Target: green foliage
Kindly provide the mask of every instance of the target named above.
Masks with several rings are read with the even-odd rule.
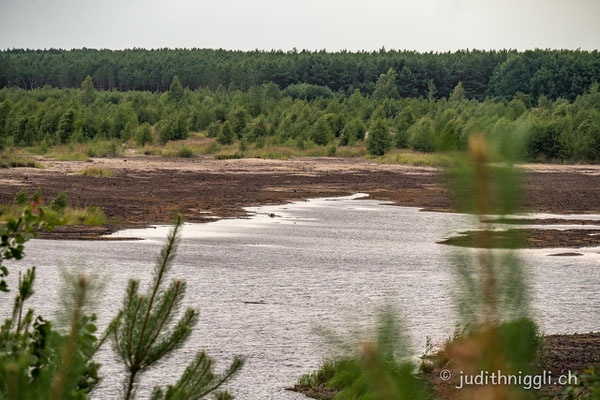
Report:
[[[527,160],[599,162],[600,95],[596,86],[590,85],[587,93],[581,94],[570,102],[562,98],[554,102],[541,95],[536,100],[532,94],[518,92],[505,102],[489,98],[482,102],[471,99],[481,88],[464,77],[457,78],[454,93],[450,85],[431,78],[425,84],[439,91],[426,100],[410,98],[410,91],[416,90],[409,81],[416,79],[413,67],[404,66],[396,76],[396,85],[391,85],[393,72],[388,65],[384,72],[377,96],[369,94],[375,86],[363,93],[359,90],[331,93],[327,96],[292,96],[287,89],[282,91],[269,85],[250,86],[246,91],[220,89],[214,92],[206,88],[191,90],[184,89],[181,100],[171,100],[168,93],[95,91],[96,100],[87,106],[79,100],[80,92],[48,88],[23,91],[12,89],[0,89],[0,138],[6,146],[35,146],[38,154],[55,153],[57,144],[65,143],[72,146],[69,152],[54,156],[58,160],[86,160],[82,152],[94,157],[118,154],[122,142],[133,138],[140,145],[149,144],[154,135],[151,127],[155,126],[156,138],[161,142],[186,139],[189,131],[207,129],[207,137],[218,137],[224,121],[228,121],[234,134],[233,140],[242,138],[261,147],[264,140],[283,143],[303,149],[312,142],[318,145],[327,145],[337,137],[341,146],[362,145],[366,124],[383,119],[391,132],[392,147],[426,151],[465,151],[470,134],[483,132],[492,139],[511,134],[511,130],[518,129]],[[399,98],[392,94],[379,94],[393,86],[398,90]],[[0,156],[0,165],[6,165],[6,156]],[[233,143],[222,136],[221,143]],[[86,144],[83,152],[77,143]],[[108,142],[112,148],[104,149]]]
[[[93,82],[91,76],[87,74],[87,76],[81,85],[81,91],[79,96],[80,102],[84,105],[88,106],[95,102],[96,96],[94,89]]]
[[[115,157],[119,155],[120,151],[119,147],[118,142],[114,141],[95,141],[91,142],[86,146],[85,150],[86,154],[90,157]]]
[[[368,134],[367,143],[367,150],[370,155],[383,155],[391,146],[391,137],[388,129],[386,125],[383,120],[377,119],[373,124]]]
[[[169,100],[176,102],[178,102],[182,100],[184,96],[184,90],[179,80],[178,76],[174,76],[171,83],[169,87],[169,93],[168,91]]]
[[[193,150],[190,148],[186,146],[183,146],[178,150],[177,155],[178,157],[183,158],[190,158],[194,156]]]
[[[221,131],[221,127],[219,123],[215,121],[216,122],[212,122],[208,127],[207,132],[207,137],[216,138],[220,132]]]
[[[190,128],[188,116],[182,112],[176,112],[168,116],[160,121],[158,128],[160,140],[163,144],[171,140],[182,140],[186,139]]]
[[[219,144],[226,145],[233,144],[234,141],[236,136],[234,132],[230,122],[226,121],[221,128],[220,132],[217,137],[217,141]]]
[[[68,109],[62,116],[58,125],[57,135],[60,143],[67,143],[67,142],[72,134],[74,129],[74,112],[72,109]]]
[[[26,190],[21,189],[14,196],[13,200],[13,204],[21,206],[27,205],[29,198]]]
[[[9,273],[7,267],[3,265],[3,261],[12,259],[19,260],[24,256],[24,243],[33,237],[36,231],[46,227],[50,231],[59,220],[47,218],[43,213],[39,213],[36,208],[38,204],[37,203],[32,207],[25,207],[18,218],[11,218],[4,224],[0,224],[0,291],[4,292],[8,291],[8,286],[5,279]]]
[[[136,144],[143,147],[147,144],[153,144],[153,138],[150,127],[150,123],[145,122],[141,124],[136,128],[135,136],[135,140]]]
[[[54,211],[58,213],[63,213],[65,210],[67,206],[67,193],[66,191],[62,191],[58,193],[57,197],[52,200],[49,204],[49,207]]]
[[[130,280],[124,301],[124,306],[100,338],[96,337],[95,315],[86,315],[84,311],[91,288],[88,279],[81,275],[67,282],[69,288],[60,295],[68,306],[69,325],[66,333],[55,329],[51,321],[38,317],[34,321],[34,309],[25,310],[24,305],[34,293],[35,268],[30,269],[20,276],[12,314],[0,328],[0,398],[23,400],[87,399],[100,380],[99,366],[92,358],[108,337],[112,338],[115,349],[128,369],[124,398],[133,398],[139,375],[182,345],[196,322],[197,313],[189,308],[178,322],[173,322],[183,298],[186,283],[175,279],[167,287],[165,282],[176,249],[182,220],[178,219],[158,262],[150,292],[145,295],[138,293],[139,281]],[[175,384],[154,388],[151,399],[189,399],[198,400],[212,394],[219,399],[232,399],[231,395],[222,387],[243,365],[243,360],[236,357],[228,369],[218,374],[213,372],[214,361],[200,350]],[[12,219],[0,228],[0,290],[8,291],[5,280],[9,270],[1,264],[2,260],[22,258],[25,242],[33,236],[36,230],[45,225],[53,226],[54,222],[44,213],[35,213],[27,206],[19,219]],[[93,207],[88,207],[89,214],[93,213]],[[36,194],[38,200],[42,195]]]
[[[422,152],[434,152],[436,145],[436,135],[433,121],[427,117],[423,117],[416,123],[409,128],[407,132],[408,138],[408,144],[411,149]]]
[[[460,102],[465,100],[466,96],[462,81],[459,81],[455,87],[454,88],[449,98],[449,101],[454,102]]]
[[[345,124],[340,136],[340,144],[344,146],[349,145],[353,145],[356,141],[363,140],[365,136],[366,130],[365,124],[359,118],[355,118]]]
[[[248,120],[250,117],[247,111],[243,107],[239,107],[234,109],[231,114],[228,120],[231,124],[232,130],[237,136],[237,138],[241,138],[245,128]]]
[[[334,134],[331,129],[330,125],[326,117],[324,116],[317,120],[314,126],[312,131],[311,138],[314,143],[318,145],[326,145],[331,142],[334,138]]]
[[[128,374],[126,378],[124,399],[131,399],[138,384],[139,375],[181,346],[189,336],[197,321],[197,312],[191,308],[187,309],[177,322],[173,321],[177,314],[185,292],[185,281],[174,280],[167,285],[165,281],[170,271],[179,241],[178,233],[182,223],[181,219],[177,219],[174,228],[161,252],[155,268],[152,285],[146,294],[139,293],[140,283],[136,280],[129,281],[123,307],[113,322],[114,329],[112,337],[114,349],[126,367]],[[237,357],[226,372],[222,374],[213,374],[212,363],[203,352],[199,352],[185,371],[179,381],[165,390],[161,388],[155,388],[152,399],[199,399],[215,391],[237,371],[241,368],[243,361]]]
[[[385,74],[381,74],[378,79],[375,86],[375,90],[373,94],[374,98],[381,100],[389,98],[394,99],[399,97],[398,88],[396,82],[397,76],[396,72],[392,67]]]
[[[596,400],[600,399],[600,365],[586,369],[583,373],[578,376],[578,381],[577,385],[570,385],[566,387],[562,394],[565,400]]]
[[[399,399],[431,399],[428,389],[415,374],[416,368],[407,355],[406,340],[403,336],[401,328],[391,310],[385,310],[379,317],[377,329],[368,341],[363,341],[359,351],[344,354],[339,358],[323,363],[319,370],[300,378],[297,385],[330,389],[335,391],[334,400],[371,399],[376,400]],[[342,339],[340,345],[347,347]]]

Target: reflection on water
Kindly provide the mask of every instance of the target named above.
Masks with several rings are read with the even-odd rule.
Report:
[[[394,207],[373,200],[355,200],[354,198],[320,199],[283,205],[252,208],[255,213],[251,219],[223,220],[206,224],[186,224],[173,275],[185,278],[189,284],[184,306],[192,306],[200,311],[200,322],[187,344],[176,356],[142,376],[143,387],[139,398],[147,397],[153,385],[173,383],[198,349],[205,349],[223,365],[237,353],[246,356],[248,363],[230,387],[237,398],[244,400],[281,399],[301,399],[300,395],[285,391],[302,374],[316,368],[327,351],[314,327],[347,327],[371,324],[378,307],[391,300],[398,305],[417,354],[424,349],[426,334],[438,342],[452,333],[456,319],[451,292],[452,273],[448,255],[453,249],[435,242],[470,226],[470,217],[460,214],[420,212],[417,208]],[[27,245],[27,256],[23,261],[9,264],[19,268],[38,265],[37,291],[30,304],[38,313],[49,316],[54,314],[61,265],[87,266],[106,280],[104,293],[97,301],[99,324],[104,328],[119,307],[128,277],[137,277],[148,283],[154,263],[169,227],[157,227],[152,229],[121,231],[113,235],[147,239],[142,241],[64,241],[34,240]],[[547,257],[558,249],[521,251],[534,290],[533,313],[546,334],[598,330],[600,295],[599,248],[579,250],[581,257]],[[108,345],[99,356],[105,381],[94,395],[95,399],[113,399],[120,390],[123,372],[115,361]],[[7,315],[10,305],[4,302],[0,305],[1,316]],[[13,268],[13,286],[18,273]]]

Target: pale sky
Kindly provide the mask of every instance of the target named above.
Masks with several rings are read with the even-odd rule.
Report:
[[[401,49],[424,51],[442,51],[462,49],[511,49],[557,48],[593,50],[600,49],[600,0],[315,0],[41,0],[0,0],[0,48],[101,48],[120,49],[136,47],[151,48],[218,48],[247,50],[260,49],[360,50]]]

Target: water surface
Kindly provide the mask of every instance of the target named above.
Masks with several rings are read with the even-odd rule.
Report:
[[[457,319],[452,299],[452,267],[448,256],[453,249],[435,242],[470,227],[472,219],[462,214],[422,212],[415,208],[397,207],[352,196],[347,198],[318,199],[284,205],[252,208],[253,216],[248,219],[222,220],[206,224],[186,224],[172,275],[186,279],[188,286],[185,304],[200,310],[200,321],[186,345],[175,356],[142,376],[143,387],[139,398],[147,398],[152,385],[173,383],[197,350],[204,349],[218,360],[220,368],[236,354],[246,356],[247,364],[230,387],[237,398],[243,400],[300,399],[304,397],[286,390],[300,375],[316,368],[328,351],[315,328],[321,326],[342,330],[371,325],[379,307],[393,301],[401,314],[415,354],[423,352],[426,334],[439,342],[452,333]],[[146,239],[139,241],[68,241],[34,240],[27,244],[27,258],[11,265],[19,269],[35,264],[38,268],[37,291],[30,304],[42,315],[51,316],[56,312],[61,265],[86,266],[105,278],[105,288],[96,305],[100,328],[104,328],[120,306],[128,277],[137,277],[148,284],[159,251],[170,227],[157,227],[152,229],[121,231],[113,235]],[[564,249],[520,250],[533,291],[533,314],[545,333],[568,333],[598,330],[600,295],[599,248],[587,248],[581,257],[547,257]],[[98,356],[105,379],[94,395],[95,400],[117,398],[124,372],[115,361],[108,345]],[[11,304],[3,303],[0,308],[1,315],[7,315]],[[17,270],[11,274],[13,286]],[[248,304],[244,302],[261,302],[265,304]],[[599,217],[586,215],[586,219]]]

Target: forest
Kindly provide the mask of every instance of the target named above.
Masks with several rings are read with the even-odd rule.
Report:
[[[0,147],[68,144],[102,140],[134,141],[141,145],[185,139],[189,132],[204,132],[225,146],[238,143],[242,148],[253,142],[258,148],[267,143],[303,148],[315,146],[348,146],[365,141],[369,155],[381,155],[394,148],[423,152],[464,150],[470,134],[480,132],[495,138],[516,133],[523,146],[523,157],[533,161],[572,161],[597,162],[600,158],[600,95],[597,82],[600,76],[600,56],[598,52],[570,51],[465,51],[441,54],[388,51],[352,53],[303,52],[247,52],[216,50],[130,50],[118,51],[82,49],[69,51],[55,50],[8,50],[0,53],[0,115]]]
[[[58,88],[77,88],[88,75],[92,77],[96,90],[112,90],[167,91],[174,76],[178,76],[183,86],[191,89],[208,88],[214,91],[221,85],[228,89],[246,91],[255,86],[271,82],[284,89],[291,85],[306,84],[325,87],[334,92],[342,92],[348,96],[358,89],[366,96],[374,93],[379,76],[392,68],[397,72],[398,97],[427,97],[431,81],[436,87],[435,98],[448,97],[457,83],[462,81],[467,99],[485,100],[486,96],[510,101],[517,92],[530,94],[534,103],[542,94],[553,101],[560,97],[572,101],[600,77],[600,54],[596,51],[548,50],[534,50],[522,52],[511,50],[489,51],[468,50],[451,53],[421,53],[406,51],[349,52],[273,51],[236,51],[203,49],[113,50],[84,49],[75,50],[0,50],[0,87],[40,88],[47,85]]]

